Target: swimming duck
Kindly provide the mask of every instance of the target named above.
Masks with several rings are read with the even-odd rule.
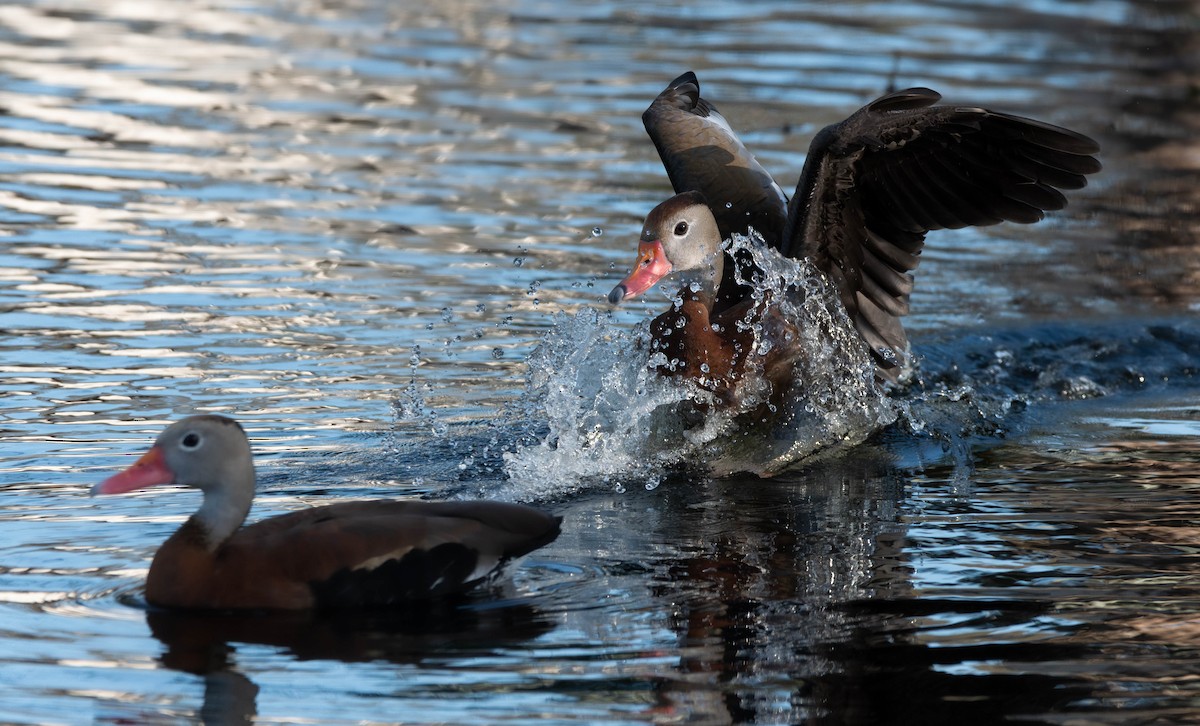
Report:
[[[896,381],[910,368],[908,341],[899,318],[908,313],[913,276],[927,231],[1007,222],[1032,223],[1067,204],[1062,191],[1085,187],[1087,175],[1099,172],[1098,143],[1080,133],[1034,120],[973,106],[935,106],[941,95],[927,88],[911,88],[884,95],[814,136],[794,194],[790,201],[711,103],[701,97],[697,76],[690,71],[673,80],[643,114],[643,122],[658,151],[677,195],[655,207],[645,219],[634,269],[607,297],[612,304],[634,298],[671,273],[681,282],[675,306],[651,323],[653,345],[668,352],[669,366],[659,366],[664,373],[696,377],[698,371],[719,371],[724,378],[710,389],[728,389],[739,375],[747,318],[770,313],[728,272],[733,265],[751,266],[748,260],[721,252],[721,241],[751,228],[784,257],[807,258],[829,279],[872,357],[879,381]],[[777,376],[788,365],[776,356]]]
[[[254,497],[255,473],[248,437],[237,421],[217,414],[186,417],[168,427],[149,450],[129,468],[93,486],[92,494],[119,494],[170,482],[197,488],[204,493],[202,506],[157,550],[146,581],[146,599],[152,605],[174,608],[215,609],[334,609],[401,605],[461,593],[489,579],[502,565],[554,540],[560,532],[560,518],[527,506],[489,501],[440,502],[384,500],[345,502],[291,512],[242,527]]]

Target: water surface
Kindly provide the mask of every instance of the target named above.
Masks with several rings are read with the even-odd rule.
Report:
[[[237,721],[255,713],[261,722],[679,722],[1182,721],[1196,718],[1200,601],[1196,554],[1200,256],[1197,252],[1197,10],[1193,2],[587,3],[382,2],[234,3],[179,0],[155,3],[16,2],[0,9],[0,482],[0,721],[16,723]],[[1105,172],[1046,223],[931,234],[907,326],[922,368],[894,426],[771,478],[683,474],[564,447],[537,459],[556,421],[575,419],[529,392],[538,346],[554,340],[620,340],[666,301],[658,297],[612,312],[602,298],[631,263],[639,221],[670,189],[638,116],[665,83],[688,68],[785,188],[798,176],[809,136],[894,85],[932,86],[953,102],[989,105],[1075,128],[1102,141]],[[524,561],[509,588],[421,621],[191,618],[146,612],[140,589],[153,550],[198,504],[195,494],[165,492],[92,501],[85,490],[139,454],[167,421],[197,410],[230,413],[245,422],[260,459],[260,495],[253,517],[344,498],[478,495],[534,502],[565,515],[562,538]]]

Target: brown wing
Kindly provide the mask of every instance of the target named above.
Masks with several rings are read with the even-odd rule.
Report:
[[[899,318],[907,313],[913,280],[909,272],[917,266],[927,231],[1006,222],[1032,223],[1042,219],[1045,211],[1061,209],[1067,202],[1060,190],[1085,187],[1086,175],[1100,171],[1097,142],[1075,132],[1033,120],[973,107],[932,106],[941,96],[930,89],[915,88],[884,95],[841,123],[825,128],[813,141],[795,194],[792,199],[781,251],[787,256],[808,257],[834,280],[853,322],[870,347],[881,377],[894,380],[906,362],[907,340]]]
[[[220,549],[219,556],[229,562],[271,563],[266,569],[285,582],[308,587],[318,608],[390,604],[446,595],[467,589],[508,561],[553,541],[559,533],[559,518],[523,505],[494,502],[432,502],[383,500],[334,504],[267,519],[240,531]]]
[[[700,97],[699,83],[694,73],[689,71],[675,79],[656,98],[642,116],[644,125],[658,152],[676,193],[699,191],[705,196],[717,220],[722,238],[727,239],[733,233],[745,234],[748,226],[753,226],[772,246],[780,239],[787,219],[787,199],[782,190],[737,137],[727,122],[712,104]]]

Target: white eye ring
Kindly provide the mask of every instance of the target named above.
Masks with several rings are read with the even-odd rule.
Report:
[[[180,441],[180,444],[183,449],[191,451],[199,448],[203,441],[203,438],[198,434],[194,432],[189,432],[184,435]]]

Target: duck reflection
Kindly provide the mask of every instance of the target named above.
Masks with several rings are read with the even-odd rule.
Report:
[[[684,555],[663,564],[652,593],[657,601],[670,603],[681,656],[675,671],[655,681],[652,719],[698,723],[873,723],[921,721],[920,713],[934,714],[931,720],[980,718],[989,722],[996,713],[1046,713],[1087,685],[1068,678],[1027,674],[1006,679],[965,678],[960,671],[976,659],[1048,658],[1051,651],[993,641],[968,648],[933,647],[925,636],[931,624],[962,619],[1026,621],[1054,608],[1051,602],[929,600],[911,581],[916,566],[906,548],[909,531],[899,506],[913,472],[898,467],[884,446],[866,447],[836,459],[814,464],[782,480],[726,479],[666,488],[664,506],[671,510],[663,535],[675,539]]]
[[[146,616],[151,632],[165,646],[160,661],[165,667],[204,677],[204,700],[197,716],[205,724],[247,724],[255,721],[259,688],[236,664],[237,644],[272,646],[296,660],[333,660],[347,663],[376,662],[417,665],[436,652],[482,653],[532,640],[553,630],[556,622],[533,606],[522,602],[466,600],[435,607],[415,607],[397,610],[337,613],[297,612],[243,613],[151,609]]]
[[[702,723],[795,722],[819,711],[822,697],[812,693],[812,678],[841,669],[822,649],[822,644],[852,638],[839,604],[867,598],[880,585],[896,595],[908,589],[908,568],[903,550],[904,528],[895,511],[904,489],[904,478],[883,449],[869,446],[856,449],[853,455],[814,464],[779,478],[735,477],[712,480],[666,482],[656,490],[657,537],[671,545],[671,556],[659,562],[651,593],[656,602],[670,604],[669,626],[677,635],[680,658],[674,672],[655,681],[652,719]]]

